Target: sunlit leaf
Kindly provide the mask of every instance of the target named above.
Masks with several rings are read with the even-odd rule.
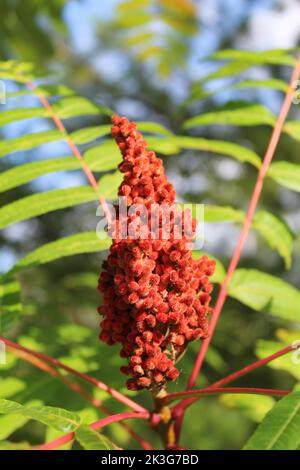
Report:
[[[9,109],[11,110],[1,112],[0,117],[0,126],[1,126],[20,120],[22,120],[32,118],[45,117],[50,114],[49,113],[46,109],[42,108],[19,108],[15,109]]]
[[[174,137],[173,140],[179,146],[184,149],[192,149],[215,153],[232,157],[241,162],[247,162],[258,168],[259,168],[261,164],[261,160],[259,156],[252,150],[237,144],[225,141],[217,140],[206,139],[198,137],[189,137],[182,136],[178,137]]]
[[[300,122],[298,121],[287,121],[284,126],[284,131],[289,135],[295,139],[295,140],[300,141]]]
[[[12,139],[5,140],[0,142],[0,157],[10,154],[17,151],[21,151],[28,150],[33,148],[47,143],[62,140],[65,135],[58,130],[48,130],[50,131],[38,132],[36,133],[23,135],[19,137]]]
[[[91,148],[84,152],[84,158],[93,172],[94,171],[106,171],[114,169],[118,166],[122,159],[119,149],[113,141],[108,141],[101,144]]]
[[[258,51],[244,50],[230,49],[215,52],[209,56],[209,59],[217,60],[221,60],[240,61],[245,62],[249,64],[264,64],[283,65],[287,65],[294,66],[296,62],[296,59],[290,55],[288,55],[289,50],[282,49]]]
[[[229,295],[244,304],[255,310],[264,312],[288,320],[296,322],[300,322],[300,315],[298,306],[300,305],[300,291],[286,282],[272,275],[253,269],[237,269],[229,285]]]
[[[204,216],[206,222],[221,222],[228,221],[239,222],[243,222],[245,216],[244,212],[233,208],[229,206],[218,206],[214,205],[206,204],[204,210]]]
[[[47,191],[22,198],[4,206],[0,210],[0,228],[3,228],[11,224],[47,213],[53,211],[96,200],[97,197],[95,191],[91,187],[86,186],[85,186]]]
[[[96,104],[89,100],[85,98],[77,96],[79,97],[74,97],[64,98],[57,102],[52,105],[53,110],[61,119],[65,119],[85,115],[92,115],[103,114],[111,116],[112,112],[109,108]]]
[[[94,140],[104,136],[111,133],[111,126],[109,125],[101,125],[99,126],[93,126],[81,129],[78,130],[71,133],[71,137],[75,144],[79,145],[88,143]]]
[[[275,162],[270,165],[269,169],[267,174],[278,183],[283,186],[291,190],[295,191],[300,192],[300,165],[284,161]]]
[[[85,232],[69,236],[43,245],[27,255],[18,262],[14,268],[14,271],[50,262],[63,257],[86,253],[99,252],[108,248],[111,242],[111,241],[106,232],[102,232],[103,237],[106,235],[105,239],[99,239],[97,236],[95,230],[90,232]]]
[[[245,103],[240,103],[238,104],[234,104],[206,113],[188,119],[184,124],[184,128],[187,129],[204,125],[224,125],[247,126],[267,125],[265,124],[274,125],[275,119],[271,112],[265,107],[259,104]]]
[[[300,391],[295,391],[282,399],[276,403],[276,404],[266,416],[262,423],[258,427],[245,446],[243,450],[297,450],[300,444],[300,435],[299,431],[300,425]]]
[[[285,222],[269,212],[265,211],[258,211],[255,215],[253,223],[253,228],[257,230],[264,238],[272,248],[277,250],[279,254],[283,257],[287,269],[291,268],[291,256],[293,248],[293,244],[295,236]]]
[[[82,425],[76,430],[75,434],[75,438],[85,450],[116,450],[116,447],[107,437],[86,425]]]
[[[288,88],[288,84],[282,80],[274,78],[269,78],[271,79],[260,79],[262,80],[256,79],[257,80],[246,79],[236,83],[229,86],[229,88],[239,89],[250,88],[260,89],[261,88],[268,88],[281,91],[283,92],[287,92]]]
[[[48,160],[43,160],[34,162],[26,163],[22,165],[16,166],[1,173],[0,176],[0,192],[6,191],[13,188],[20,186],[46,174],[59,171],[80,169],[81,165],[79,161],[72,156],[68,157],[55,158]]]
[[[57,408],[48,406],[42,406],[22,405],[16,402],[4,399],[0,399],[0,414],[18,414],[39,421],[48,426],[52,426],[58,430],[66,433],[74,431],[79,426],[81,421],[79,416],[75,413],[70,412],[61,408]]]

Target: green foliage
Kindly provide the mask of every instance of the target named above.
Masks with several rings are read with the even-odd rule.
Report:
[[[105,235],[104,232],[98,235],[102,235],[103,239],[99,239],[94,231],[75,234],[44,245],[40,247],[28,254],[17,263],[14,268],[14,271],[18,271],[41,264],[43,264],[68,256],[85,253],[99,252],[109,247],[110,241]]]
[[[273,397],[261,395],[253,395],[249,401],[249,395],[227,394],[222,394],[219,399],[220,403],[232,410],[238,410],[245,416],[251,420],[258,423],[262,421],[266,414],[274,407],[275,401]]]
[[[121,364],[117,348],[108,348],[98,342],[96,308],[100,297],[95,293],[99,269],[99,257],[109,246],[110,238],[98,238],[88,223],[84,204],[96,204],[100,196],[115,200],[122,176],[116,169],[122,158],[110,135],[110,108],[78,94],[68,86],[49,84],[45,72],[27,62],[3,61],[0,65],[0,78],[15,83],[16,89],[6,95],[15,102],[15,108],[1,111],[0,122],[3,139],[0,144],[1,167],[0,184],[3,200],[0,210],[0,227],[5,228],[22,221],[34,221],[33,243],[16,244],[17,260],[9,273],[1,277],[0,290],[1,308],[0,333],[17,336],[19,343],[58,358],[79,371],[89,372],[126,394],[123,377],[116,373]],[[201,200],[205,200],[205,222],[222,224],[225,232],[229,222],[241,225],[245,218],[245,198],[260,167],[265,146],[265,135],[275,123],[275,116],[258,101],[231,101],[215,108],[214,97],[220,91],[230,91],[231,97],[238,90],[267,88],[282,92],[287,90],[286,82],[269,74],[263,79],[250,79],[242,73],[254,66],[294,66],[295,60],[289,51],[249,51],[225,50],[211,55],[207,60],[216,62],[219,68],[191,85],[191,95],[173,118],[167,103],[164,115],[159,107],[149,115],[149,121],[138,122],[139,131],[145,133],[149,148],[166,157],[166,167],[172,171],[177,164],[184,178],[191,168],[206,169],[215,191],[201,193]],[[282,258],[287,269],[291,269],[295,237],[282,214],[281,207],[269,202],[279,185],[298,193],[300,189],[299,166],[293,156],[298,154],[299,122],[291,118],[284,126],[285,137],[279,161],[274,160],[268,171],[268,188],[265,192],[262,207],[255,213],[252,229],[259,235],[258,268],[253,270],[253,260],[245,257],[229,285],[230,310],[223,316],[234,315],[234,323],[222,327],[207,355],[207,368],[200,380],[211,382],[210,375],[223,373],[246,364],[248,335],[255,337],[255,322],[271,327],[277,321],[288,322],[290,330],[278,330],[276,340],[258,339],[254,351],[261,359],[298,339],[299,319],[300,296],[297,288],[277,276],[283,264],[276,255],[269,264],[264,259],[265,244],[260,242],[260,237]],[[87,450],[116,449],[114,441],[126,448],[134,444],[119,425],[107,426],[107,437],[86,425],[103,416],[59,381],[59,377],[46,376],[7,352],[7,363],[1,365],[0,396],[0,449],[27,449],[36,439],[28,424],[32,419],[47,426],[46,441],[74,430],[78,445]],[[199,424],[191,419],[186,430],[187,445],[213,447],[206,429],[217,428],[215,442],[228,442],[229,430],[233,429],[230,443],[237,447],[245,443],[248,426],[265,418],[245,448],[298,448],[300,443],[297,435],[299,391],[277,402],[272,397],[228,395],[206,398],[197,405],[203,416],[200,445]],[[114,25],[118,25],[117,38],[139,60],[166,76],[185,62],[188,40],[196,31],[196,11],[190,0],[131,0],[119,4]],[[84,182],[75,187],[38,192],[32,182],[45,175],[56,174],[62,177],[76,171],[78,175],[85,167],[94,172],[98,186],[96,191]],[[223,195],[223,181],[210,173],[215,161],[225,161],[230,157],[241,170],[240,180],[227,182],[228,192]],[[268,364],[266,381],[273,369],[283,370],[290,381],[299,380],[299,365],[287,355]],[[212,282],[219,284],[223,281],[230,256],[224,247],[223,258],[217,260]],[[53,143],[69,145],[66,155],[43,158],[41,146]],[[39,95],[48,98],[51,108],[38,105],[24,108],[23,97]],[[101,399],[116,413],[122,410],[104,391],[90,391],[92,398]],[[184,380],[198,348],[196,342],[180,364]],[[16,122],[24,125],[24,135],[6,139],[6,126]],[[29,126],[35,118],[47,125],[46,130],[40,132]],[[219,88],[209,86],[217,77],[233,80]],[[155,35],[152,29],[153,17],[165,28]],[[144,424],[134,423],[141,434],[146,433]],[[251,310],[262,312],[267,315],[243,315]],[[146,97],[148,88],[142,83],[139,91]],[[203,110],[194,102],[206,99]],[[73,157],[75,144],[77,157],[80,153],[82,160]],[[31,83],[38,78],[38,85],[34,90]],[[62,121],[56,129],[52,119]],[[193,256],[198,257],[206,253],[194,251]],[[243,327],[237,327],[237,312]],[[182,382],[172,385],[177,392]],[[195,105],[192,116],[188,107]],[[162,116],[161,122],[156,122],[156,116]],[[242,329],[246,322],[250,330]],[[263,272],[272,269],[273,275]]]
[[[266,240],[270,247],[278,251],[284,260],[287,269],[291,268],[291,257],[293,248],[294,236],[287,224],[282,220],[278,218],[274,215],[266,211],[258,211],[255,215],[253,223],[253,228]],[[226,207],[210,205],[205,205],[205,222],[234,222],[243,223],[246,215],[241,211],[230,207]]]
[[[67,433],[75,430],[80,425],[81,419],[77,414],[64,410],[64,409],[47,406],[22,405],[16,402],[4,399],[0,399],[0,413],[5,415],[12,414],[18,414],[22,416],[27,417],[30,419],[36,420],[48,426],[52,426],[59,431]]]
[[[276,405],[275,405],[265,418],[251,437],[244,448],[244,450],[298,450],[300,443],[300,435],[298,431],[300,424],[300,391],[296,391],[281,399]]]
[[[266,273],[260,272],[254,269],[237,269],[233,276],[229,286],[229,295],[255,310],[271,314],[290,321],[299,322],[299,313],[298,308],[300,301],[300,291],[279,278]]]
[[[82,425],[75,431],[75,438],[85,450],[116,450],[116,446],[110,442],[108,438],[102,434],[98,432],[86,425]]]
[[[133,0],[123,0],[117,7],[116,16],[114,23],[117,29],[120,43],[131,49],[136,58],[143,62],[153,61],[159,74],[163,76],[168,76],[173,70],[184,65],[187,52],[187,39],[195,34],[197,30],[197,23],[196,8],[194,4],[191,0],[146,0],[139,1]],[[156,25],[160,26],[159,30]]]
[[[269,176],[281,185],[291,190],[295,191],[300,192],[300,165],[284,161],[279,162],[275,162],[270,165],[268,172],[268,176]]]
[[[206,125],[224,125],[247,126],[254,126],[268,124],[273,126],[275,119],[270,111],[262,105],[249,103],[244,103],[231,103],[222,108],[214,110],[213,112],[205,113],[191,118],[184,122],[184,128],[186,129]]]

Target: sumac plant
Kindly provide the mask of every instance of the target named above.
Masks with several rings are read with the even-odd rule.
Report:
[[[14,238],[15,231],[7,226],[65,209],[64,215],[51,220],[60,223],[65,237],[53,240],[53,230],[47,235],[49,242],[28,252],[27,244],[15,247],[22,254],[12,268],[1,276],[1,338],[0,338],[0,436],[2,449],[117,449],[130,448],[179,450],[189,446],[182,431],[188,424],[186,413],[201,402],[217,400],[221,405],[240,412],[257,424],[249,441],[245,436],[244,449],[298,449],[300,445],[300,392],[293,379],[299,379],[299,324],[300,290],[273,274],[256,270],[253,262],[250,269],[238,267],[248,235],[251,230],[284,260],[285,267],[290,270],[295,236],[284,219],[258,206],[266,178],[269,186],[300,192],[300,164],[276,158],[280,135],[300,141],[300,122],[288,118],[288,114],[297,113],[300,61],[285,51],[220,51],[209,60],[224,62],[216,71],[193,84],[189,98],[180,107],[173,121],[181,132],[175,132],[156,122],[133,122],[110,109],[78,96],[66,86],[51,84],[28,63],[0,62],[0,76],[5,84],[7,106],[1,105],[0,125],[3,127],[3,140],[0,142],[0,157],[3,157],[0,191],[4,195],[0,210],[0,227],[4,229],[2,239]],[[233,222],[242,226],[233,252],[230,252],[227,270],[218,259],[204,252],[193,251],[193,241],[196,233],[196,218],[180,204],[176,204],[176,194],[171,177],[167,179],[162,156],[183,153],[186,159],[189,151],[229,157],[250,168],[250,181],[254,181],[247,210],[205,203],[205,222]],[[244,305],[246,309],[264,313],[274,331],[276,322],[282,320],[284,327],[274,332],[277,337],[272,342],[261,337],[254,348],[258,359],[236,370],[226,363],[228,374],[220,379],[218,365],[225,362],[217,344],[211,344],[227,297]],[[206,86],[215,79],[231,73],[236,80],[228,86],[245,90],[260,87],[275,89],[283,95],[278,116],[261,104],[244,100],[208,110],[209,103],[197,114],[198,102],[211,99],[218,90]],[[218,126],[271,126],[269,141],[262,159],[252,146],[200,135],[202,127],[216,130]],[[81,171],[88,184],[38,191],[35,179],[52,173]],[[279,79],[244,80],[238,74],[254,65],[292,68],[289,84]],[[69,273],[58,280],[56,275],[45,276],[45,264],[60,263],[61,258],[81,256],[81,272]],[[44,121],[44,130],[7,139],[6,125],[37,118]],[[106,226],[99,230],[70,233],[70,227],[84,227],[92,220],[96,228],[97,216],[77,206],[95,201],[104,213]],[[285,388],[269,388],[264,381],[263,368],[284,370],[289,379]],[[54,158],[36,158],[35,148],[48,143],[50,150],[58,141],[70,155]],[[33,436],[30,441],[23,439],[30,420],[35,420],[45,436],[43,442]],[[51,290],[51,303],[43,304],[43,290],[38,285],[45,276],[48,289]],[[32,229],[28,251],[42,227],[38,225],[23,225]],[[91,126],[81,126],[82,116],[88,116],[101,123]],[[79,298],[93,298],[93,310],[85,310]],[[142,219],[155,209],[156,236],[153,236],[152,218]],[[93,263],[91,268],[86,263],[94,259],[87,254],[94,253],[101,271]],[[119,196],[125,202],[125,216],[116,202]],[[137,237],[126,231],[130,224],[139,234]],[[168,233],[166,234],[165,213],[169,208]],[[193,367],[188,367],[187,358],[193,358]],[[197,415],[201,422],[206,407]],[[207,358],[210,368],[201,368]],[[141,208],[135,212],[129,211],[135,205]],[[58,270],[65,271],[64,260]],[[76,206],[77,218],[70,209]],[[16,154],[24,159],[20,165]],[[69,319],[60,323],[61,315]]]

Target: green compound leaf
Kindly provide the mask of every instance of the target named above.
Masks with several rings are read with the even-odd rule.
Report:
[[[299,304],[300,306],[300,291],[291,285],[282,280],[271,275],[254,269],[237,269],[229,285],[229,295],[244,304],[255,310],[264,312],[288,320],[296,322],[300,322]]]
[[[299,448],[300,442],[300,435],[299,431],[300,427],[300,391],[296,391],[279,400],[267,415],[263,421],[258,427],[245,446],[243,450],[295,450]]]
[[[82,425],[75,431],[75,438],[85,450],[116,450],[117,448],[107,437],[86,425]]]

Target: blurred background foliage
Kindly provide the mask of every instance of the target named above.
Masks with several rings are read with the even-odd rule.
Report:
[[[183,122],[231,103],[259,103],[277,114],[290,71],[283,61],[245,62],[245,58],[219,62],[209,55],[220,49],[293,49],[299,45],[300,33],[299,26],[300,4],[295,0],[215,0],[211,1],[173,0],[55,0],[48,2],[37,0],[0,0],[0,52],[2,61],[13,59],[34,63],[36,70],[50,70],[50,84],[64,84],[64,95],[75,93],[136,120],[160,123],[175,134],[183,134]],[[22,315],[17,325],[9,331],[9,336],[24,345],[61,359],[80,371],[89,372],[122,391],[124,378],[118,371],[121,361],[116,347],[110,348],[98,342],[98,317],[95,310],[100,301],[95,287],[103,255],[82,254],[43,265],[20,274],[22,303]],[[300,337],[299,323],[258,311],[230,297],[226,304],[198,386],[206,384]],[[216,153],[174,146],[161,152],[169,177],[177,191],[178,199],[245,210],[256,178],[256,168]],[[186,415],[182,444],[193,449],[239,449],[274,402],[270,397],[210,397],[200,401]],[[84,204],[24,221],[4,229],[1,233],[0,269],[4,274],[25,254],[42,245],[79,231],[96,229],[95,204]],[[270,273],[300,287],[299,194],[281,186],[268,177],[259,207],[288,222],[294,237],[291,269],[287,270],[283,259],[255,232],[251,232],[240,266]],[[1,365],[0,396],[24,403],[39,402],[80,412],[89,423],[101,415],[68,390],[62,383],[9,354],[7,365]],[[225,140],[243,145],[263,156],[271,131],[271,126],[217,126],[213,119],[188,131],[190,136]],[[1,206],[36,192],[85,184],[83,175],[73,172],[46,175],[1,194]],[[228,265],[240,226],[226,220],[205,223],[205,250]],[[60,434],[17,415],[0,417],[0,440],[26,441],[36,444]],[[291,388],[300,376],[299,367],[286,358],[239,381],[239,385]],[[66,154],[66,145],[53,143],[1,159],[1,171],[15,164]],[[3,139],[52,128],[51,124],[37,118],[24,122],[13,122],[0,130]],[[292,138],[287,133],[283,135],[275,159],[295,163],[299,162],[299,127]],[[108,117],[95,115],[70,119],[67,123],[69,133],[87,126],[108,124]],[[193,343],[182,361],[181,378],[171,388],[178,391],[184,386],[197,352],[198,344]],[[119,425],[113,425],[104,432],[124,448],[135,448],[135,444]],[[135,428],[158,446],[157,437],[140,422],[136,422]],[[98,391],[93,393],[115,411],[122,408]],[[37,105],[33,97],[21,96],[22,106]],[[292,106],[290,120],[299,119],[299,106]],[[141,393],[140,401],[151,406],[147,393]],[[10,97],[5,108],[15,107],[15,97]],[[19,88],[9,82],[7,91],[15,93]],[[253,80],[262,81],[263,87],[251,86]]]

